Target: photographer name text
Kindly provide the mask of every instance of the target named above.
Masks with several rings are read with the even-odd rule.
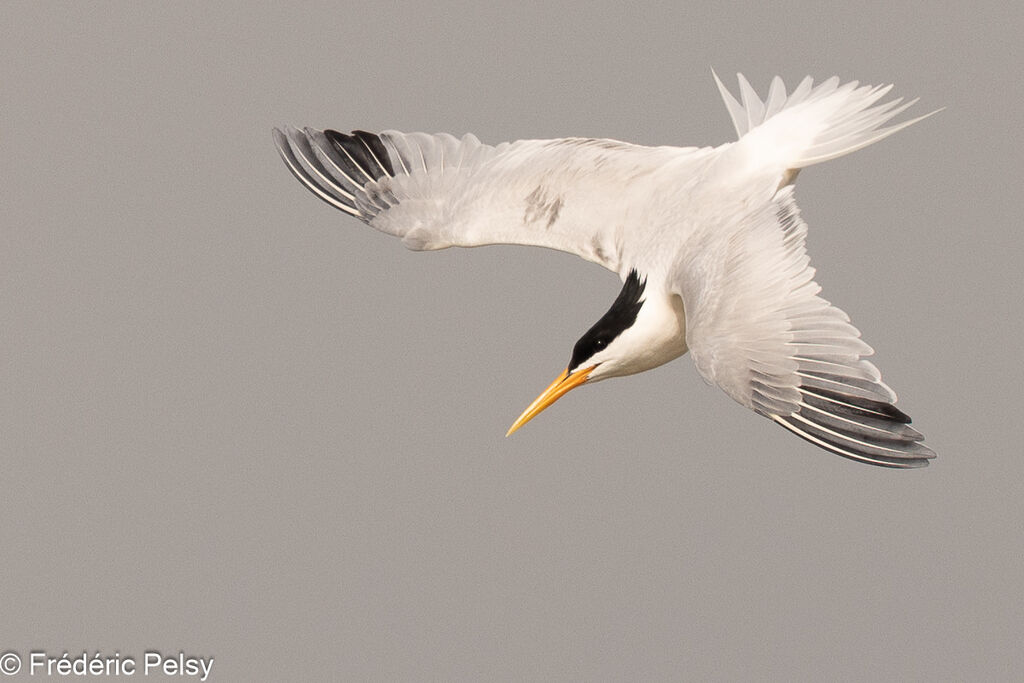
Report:
[[[24,663],[16,652],[5,652],[0,663],[0,673],[12,675],[24,669],[30,676],[59,676],[132,677],[138,674],[142,676],[190,677],[205,682],[212,671],[215,658],[189,655],[181,651],[174,654],[166,654],[154,650],[145,652],[141,658],[116,653],[110,654],[83,652],[76,656],[65,652],[58,656],[53,656],[44,651],[32,651]]]

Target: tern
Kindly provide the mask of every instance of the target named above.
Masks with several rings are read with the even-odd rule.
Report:
[[[917,101],[882,100],[893,86],[871,86],[830,78],[817,85],[807,76],[788,94],[781,78],[775,76],[763,101],[741,74],[738,101],[713,73],[739,139],[716,147],[642,146],[609,139],[571,138],[484,144],[472,135],[352,131],[285,128],[272,131],[279,153],[293,175],[321,200],[420,251],[498,244],[542,246],[572,253],[617,273],[624,285],[609,309],[574,345],[567,367],[509,428],[509,435],[575,387],[653,369],[689,351],[700,375],[739,403],[823,449],[860,462],[895,468],[923,467],[934,454],[895,403],[896,396],[867,357],[873,353],[844,312],[821,297],[805,247],[807,228],[794,201],[793,184],[800,170],[868,146],[930,115],[885,125]]]

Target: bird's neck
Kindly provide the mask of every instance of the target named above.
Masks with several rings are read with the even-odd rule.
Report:
[[[682,355],[687,351],[685,314],[682,299],[677,295],[648,285],[643,304],[638,314],[636,321],[624,335],[623,341],[628,344],[627,356],[616,374],[621,375],[634,374],[655,368]]]

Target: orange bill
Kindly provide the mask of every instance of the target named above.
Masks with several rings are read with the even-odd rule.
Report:
[[[512,434],[538,414],[572,389],[584,383],[597,365],[580,369],[570,375],[568,368],[559,375],[544,391],[541,395],[537,397],[515,421],[506,434],[507,437]]]

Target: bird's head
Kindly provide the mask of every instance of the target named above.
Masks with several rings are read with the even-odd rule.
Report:
[[[686,349],[683,339],[682,312],[659,297],[652,299],[645,297],[646,281],[634,270],[629,273],[617,298],[609,309],[575,344],[568,366],[555,380],[519,417],[510,428],[506,435],[510,435],[573,388],[605,379],[638,373],[660,365],[682,354]]]

